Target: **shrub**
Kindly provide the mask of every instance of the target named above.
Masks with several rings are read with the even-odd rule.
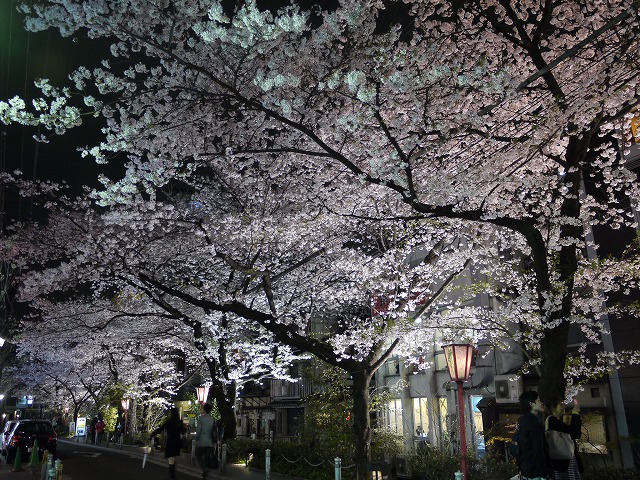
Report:
[[[640,470],[636,469],[627,469],[609,466],[593,466],[585,469],[581,479],[586,480],[640,480]]]

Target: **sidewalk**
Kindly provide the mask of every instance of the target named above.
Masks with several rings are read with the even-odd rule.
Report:
[[[211,480],[265,480],[265,472],[248,468],[243,465],[227,464],[225,474],[220,473],[220,469],[210,470],[207,478]],[[35,480],[40,478],[41,467],[33,467],[23,466],[23,472],[13,472],[12,467],[4,462],[4,458],[0,457],[3,461],[0,464],[0,480]],[[142,462],[144,454],[143,447],[123,445],[121,449],[119,444],[101,445],[85,444],[82,440],[80,444],[94,450],[99,450],[117,452],[130,456],[138,456]],[[196,478],[201,478],[201,470],[196,460],[191,463],[191,455],[182,453],[177,459],[177,472]],[[147,456],[147,462],[166,466],[167,462],[162,452],[156,451]],[[291,478],[272,473],[269,480],[292,480]],[[76,444],[76,440],[59,438],[58,443]],[[68,476],[63,473],[62,480],[82,480]]]

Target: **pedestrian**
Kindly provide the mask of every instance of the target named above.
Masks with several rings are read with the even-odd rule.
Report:
[[[61,415],[58,415],[55,422],[54,429],[57,435],[61,435],[63,428],[64,423]]]
[[[517,463],[523,480],[545,480],[551,473],[551,465],[548,456],[543,424],[539,416],[545,411],[536,391],[524,391],[519,398],[519,402],[522,414],[518,421],[518,448]]]
[[[169,416],[161,425],[150,434],[149,439],[152,440],[154,436],[164,430],[166,431],[166,439],[164,456],[168,459],[169,471],[171,480],[176,480],[175,467],[176,457],[180,455],[181,439],[181,435],[185,433],[186,429],[182,421],[179,417],[178,408],[172,407],[169,412]]]
[[[101,444],[105,427],[105,423],[100,415],[95,425],[96,444]]]
[[[205,480],[210,468],[215,468],[215,464],[218,460],[214,456],[214,446],[216,445],[218,437],[217,427],[211,415],[212,405],[206,402],[203,406],[204,413],[198,419],[196,434],[196,455],[199,463],[202,469],[202,479]]]
[[[90,423],[88,430],[88,436],[92,444],[94,444],[95,443],[96,425],[98,421],[98,417],[96,416],[95,415]]]
[[[555,480],[581,480],[582,465],[576,447],[575,440],[579,439],[581,435],[581,423],[580,408],[576,398],[573,402],[573,408],[571,414],[571,422],[568,426],[563,420],[565,409],[563,400],[558,398],[554,398],[545,404],[550,414],[547,418],[545,424],[547,435],[551,432],[560,432],[566,435],[566,440],[569,445],[569,450],[568,455],[557,455],[550,444],[550,456]],[[554,458],[559,456],[566,458]]]

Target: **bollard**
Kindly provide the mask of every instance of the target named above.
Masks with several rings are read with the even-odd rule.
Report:
[[[265,480],[270,480],[270,470],[271,460],[270,456],[271,452],[270,449],[266,449],[265,452]]]
[[[335,461],[335,480],[341,480],[341,459],[338,457],[336,457],[334,461]]]
[[[221,475],[226,473],[226,467],[227,449],[227,445],[226,443],[222,445],[221,450],[220,471]]]
[[[62,477],[62,470],[63,466],[60,460],[56,460],[55,463],[55,468],[54,468],[56,472],[56,480],[60,480]]]
[[[455,480],[462,480],[463,478],[463,473],[460,471],[454,472]]]
[[[120,442],[119,442],[120,444],[119,448],[122,449],[123,445],[123,441],[124,435],[122,434],[120,434]]]
[[[193,465],[196,453],[196,441],[194,438],[192,441],[192,445],[190,459],[190,464]]]
[[[40,464],[39,453],[39,448],[37,439],[35,439],[33,444],[31,453],[29,461],[29,466],[32,467],[38,466]]]
[[[46,450],[44,451],[42,462],[40,476],[40,480],[46,480],[47,478],[47,471],[48,459],[50,455],[48,451]]]
[[[52,480],[55,478],[55,477],[51,475],[51,471],[55,471],[53,463],[53,455],[49,455],[48,457],[47,466],[47,472],[48,474],[47,479]]]
[[[13,468],[12,472],[13,471],[15,472],[22,471],[22,467],[21,452],[20,448],[18,446],[16,453]]]
[[[48,472],[49,472],[49,476],[48,479],[50,480],[54,480],[56,477],[56,473],[55,468],[50,468]]]

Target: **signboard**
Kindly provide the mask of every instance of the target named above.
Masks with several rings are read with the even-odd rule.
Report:
[[[86,417],[78,417],[77,421],[76,430],[76,436],[85,436],[86,434]]]

